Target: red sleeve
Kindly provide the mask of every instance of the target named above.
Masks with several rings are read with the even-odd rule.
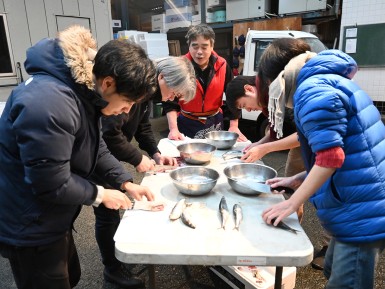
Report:
[[[345,155],[343,149],[340,147],[334,147],[329,149],[323,150],[316,152],[316,165],[317,165],[321,167],[336,168],[340,168],[343,164],[345,159]]]

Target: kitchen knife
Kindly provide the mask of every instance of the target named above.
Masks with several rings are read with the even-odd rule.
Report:
[[[133,207],[129,210],[136,210],[155,211],[160,211],[164,210],[165,204],[164,202],[160,201],[145,201],[131,200],[132,204],[133,202]]]
[[[237,184],[248,188],[253,190],[257,192],[266,193],[271,193],[271,187],[268,185],[264,183],[248,179],[238,179],[237,182]]]

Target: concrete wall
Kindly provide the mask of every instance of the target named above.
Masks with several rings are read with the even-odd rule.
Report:
[[[385,7],[385,1],[373,0],[368,0],[364,1],[360,0],[343,0],[342,7],[341,30],[340,39],[342,39],[345,26],[384,23]],[[372,98],[374,101],[383,102],[385,101],[385,67],[378,67],[374,68],[360,68],[354,79]],[[342,42],[341,40],[339,49],[342,49]],[[378,53],[385,53],[385,51],[378,51]],[[381,112],[384,113],[384,112],[381,108]]]
[[[58,31],[74,23],[88,26],[92,32],[98,43],[99,47],[113,38],[111,22],[111,7],[110,0],[30,0],[26,1],[22,0],[0,0],[0,13],[6,13],[7,22],[11,45],[12,60],[16,67],[17,61],[21,64],[24,81],[28,76],[24,70],[23,64],[25,60],[25,50],[43,38],[48,37],[55,37]],[[6,85],[15,84],[20,80],[20,76],[16,72],[14,76],[0,78],[0,85]]]

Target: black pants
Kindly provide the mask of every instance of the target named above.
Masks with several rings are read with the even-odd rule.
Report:
[[[76,286],[80,279],[81,272],[79,260],[73,237],[71,232],[67,232],[65,236],[58,240],[50,244],[41,246],[31,247],[19,247],[0,244],[0,252],[3,257],[9,259],[13,274],[16,284],[19,289],[68,289]]]
[[[94,207],[94,213],[96,218],[95,225],[95,235],[98,246],[102,257],[102,261],[106,269],[111,272],[116,270],[120,267],[121,263],[115,256],[115,243],[113,238],[118,227],[120,222],[120,215],[118,210],[114,210],[106,208],[102,203],[98,207]]]

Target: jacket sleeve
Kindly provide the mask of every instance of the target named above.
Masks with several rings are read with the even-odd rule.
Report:
[[[129,127],[128,114],[122,114],[117,116],[103,117],[102,122],[103,138],[108,148],[111,152],[119,161],[123,161],[129,163],[134,166],[136,166],[141,162],[142,158],[142,154],[136,147],[131,144],[132,134],[128,135],[123,132],[133,129]]]
[[[166,114],[171,111],[175,111],[179,112],[180,110],[180,106],[177,99],[172,100],[174,101],[165,101],[167,102],[162,101],[162,105],[163,109]]]
[[[147,152],[150,157],[152,157],[155,153],[159,152],[150,121],[150,106],[146,105],[145,111],[143,112],[143,116],[138,124],[138,126],[135,134],[135,138],[137,141],[139,145],[140,149],[141,149]],[[130,125],[127,122],[126,125]]]
[[[347,131],[347,119],[349,103],[349,97],[340,90],[324,84],[321,86],[316,85],[310,86],[304,82],[297,91],[295,95],[296,100],[296,122],[299,130],[301,130],[311,147],[313,153],[323,150],[335,147],[343,147],[344,144],[343,139]]]
[[[115,189],[120,190],[121,185],[125,182],[129,181],[132,182],[133,180],[132,176],[127,172],[123,166],[111,153],[108,149],[103,139],[100,139],[99,150],[98,158],[96,167],[93,176],[94,179],[98,179],[97,183],[100,185],[104,185],[107,184]]]

